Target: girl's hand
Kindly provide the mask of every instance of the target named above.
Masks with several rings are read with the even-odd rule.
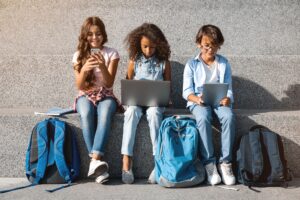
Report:
[[[229,97],[225,97],[220,101],[220,105],[225,106],[229,106],[230,104],[230,98]]]
[[[99,51],[98,53],[96,53],[92,55],[91,54],[91,58],[93,58],[96,62],[97,60],[98,66],[100,69],[104,67],[106,67],[105,64],[105,60],[103,56]]]
[[[84,72],[88,72],[99,66],[97,61],[93,58],[89,58],[89,60],[88,58],[86,62],[83,66],[82,69]]]

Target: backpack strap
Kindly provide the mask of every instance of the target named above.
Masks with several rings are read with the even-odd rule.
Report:
[[[34,179],[34,184],[38,184],[39,182],[44,176],[47,165],[48,155],[48,139],[47,130],[48,120],[43,120],[45,121],[40,122],[37,127],[37,135],[38,153],[38,161],[36,169],[36,176]]]
[[[18,190],[30,187],[37,185],[33,183],[28,185],[27,185],[14,188],[10,189],[2,190],[0,190],[0,194],[3,193],[5,193]]]
[[[272,132],[262,132],[264,145],[266,149],[268,154],[271,167],[271,174],[270,179],[272,180],[267,180],[271,182],[275,181],[279,181],[283,179],[284,179],[283,169],[283,165],[280,158],[278,142],[277,134],[276,134]]]
[[[55,160],[59,173],[64,179],[67,183],[71,183],[71,175],[66,163],[64,155],[64,151],[65,133],[65,122],[61,121],[57,119],[54,119],[55,127],[54,149],[55,154],[54,155]]]
[[[31,135],[30,139],[29,140],[29,144],[27,149],[25,161],[25,165],[26,175],[29,180],[30,175],[31,176],[33,176],[33,174],[30,167],[30,158],[31,158],[30,156],[31,152],[32,140],[34,131],[36,131],[36,127],[35,127],[32,132]]]
[[[253,181],[254,181],[258,180],[261,175],[263,171],[263,160],[262,149],[260,139],[260,135],[259,130],[256,129],[255,131],[250,131],[249,134],[249,142],[251,149],[252,161],[251,163],[252,167]]]
[[[77,144],[76,136],[73,133],[73,128],[67,124],[64,126],[69,126],[69,129],[72,130],[72,134],[71,132],[72,138],[72,160],[70,172],[72,177],[72,180],[77,177],[79,177],[80,173],[80,156]]]

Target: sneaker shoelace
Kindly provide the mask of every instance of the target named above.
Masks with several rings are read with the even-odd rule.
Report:
[[[223,168],[225,172],[226,175],[229,176],[233,176],[233,174],[232,170],[231,165],[224,165]]]
[[[206,168],[207,172],[209,175],[210,176],[218,174],[217,173],[216,167],[213,165],[211,166],[210,166]]]

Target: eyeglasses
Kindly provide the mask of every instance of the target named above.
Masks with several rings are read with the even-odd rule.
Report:
[[[202,46],[201,44],[200,48],[202,48],[207,51],[210,50],[215,50],[219,48],[219,46],[218,45],[214,45],[210,46],[206,45]]]

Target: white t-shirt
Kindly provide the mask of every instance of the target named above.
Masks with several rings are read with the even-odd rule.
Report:
[[[108,67],[111,61],[116,59],[120,58],[118,53],[117,50],[114,49],[109,47],[103,46],[103,47],[100,52],[103,56],[105,60],[105,65]],[[95,85],[97,87],[102,87],[104,86],[103,81],[103,77],[100,69],[95,67],[94,72],[96,78]],[[78,63],[77,59],[79,54],[79,51],[78,51],[74,53],[72,61],[73,65],[77,64]]]
[[[218,60],[216,59],[213,63],[213,64],[209,66],[210,65],[206,65],[203,61],[204,67],[204,69],[206,74],[205,83],[215,83],[219,82],[218,73],[219,73],[218,70]]]

